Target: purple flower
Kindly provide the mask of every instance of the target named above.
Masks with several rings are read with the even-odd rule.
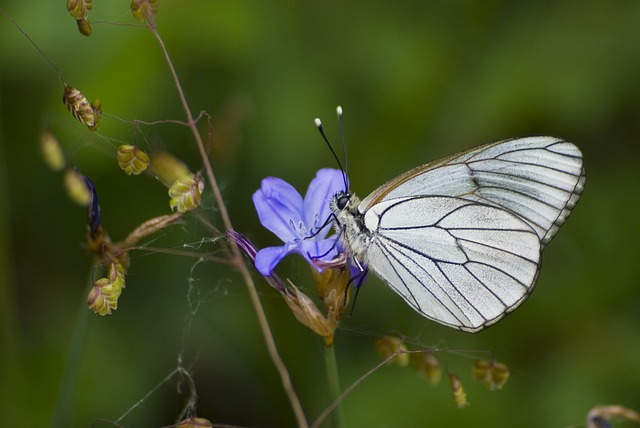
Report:
[[[262,225],[274,233],[284,242],[284,246],[268,247],[258,251],[255,260],[255,266],[262,275],[270,275],[275,266],[286,256],[293,253],[300,254],[319,270],[322,269],[313,263],[313,259],[328,261],[338,256],[337,236],[325,237],[331,229],[329,220],[331,216],[329,202],[334,195],[346,186],[342,171],[331,169],[320,169],[311,182],[304,199],[290,184],[278,178],[269,177],[262,180],[261,187],[253,196],[254,204]]]

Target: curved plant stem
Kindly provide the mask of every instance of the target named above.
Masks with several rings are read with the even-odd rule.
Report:
[[[292,407],[298,426],[307,428],[308,424],[301,403],[293,386],[287,369],[279,353],[265,313],[250,273],[239,249],[234,241],[230,240],[230,248],[233,260],[246,286],[260,326],[271,359],[280,376],[283,387]],[[233,230],[232,224],[210,162],[206,148],[198,129],[192,113],[188,104],[172,61],[161,37],[157,31],[153,17],[149,15],[148,20],[149,28],[159,44],[174,81],[182,105],[187,117],[187,123],[192,132],[202,159],[208,180],[211,185],[216,202],[223,224],[227,230]]]

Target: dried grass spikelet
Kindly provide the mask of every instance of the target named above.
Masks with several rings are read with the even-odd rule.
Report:
[[[458,375],[451,373],[449,376],[450,387],[454,401],[459,409],[462,409],[470,404],[467,399],[467,396],[461,381]]]
[[[88,11],[92,9],[92,0],[67,0],[67,9],[70,15],[76,19],[84,18],[88,15]]]
[[[87,305],[93,312],[103,316],[110,314],[112,311],[117,309],[119,298],[125,285],[125,268],[119,262],[112,262],[109,269],[108,277],[99,279],[95,281],[93,286],[90,291],[87,300]]]
[[[341,321],[348,307],[349,299],[349,294],[348,289],[350,277],[350,271],[344,265],[334,268],[328,268],[318,272],[315,268],[311,268],[316,293],[323,302],[326,310],[327,318],[333,320],[336,324]]]
[[[609,421],[613,420],[620,421],[627,421],[640,423],[640,413],[632,409],[630,409],[620,405],[601,405],[593,408],[588,412],[586,427],[589,428],[597,428],[610,427]]]
[[[128,235],[122,243],[121,246],[125,248],[129,248],[134,246],[142,239],[152,235],[170,225],[177,224],[181,221],[182,213],[176,211],[176,213],[155,217],[146,221],[141,224]]]
[[[494,361],[479,360],[474,363],[472,374],[475,380],[482,382],[487,389],[492,390],[501,389],[508,381],[510,374],[510,370],[505,364]]]
[[[87,18],[89,10],[93,9],[92,8],[92,0],[67,0],[67,9],[70,15],[75,18],[80,33],[85,36],[90,36],[92,31],[91,25]]]
[[[151,157],[151,168],[158,179],[166,185],[169,186],[175,182],[180,177],[191,174],[189,169],[186,164],[168,152],[161,151],[159,152],[154,152]]]
[[[82,18],[77,20],[76,19],[76,23],[79,31],[82,35],[89,37],[92,33],[92,28],[91,24],[88,20],[87,18]]]
[[[426,352],[415,352],[411,354],[410,359],[412,368],[431,385],[436,385],[441,381],[442,370],[439,362],[433,352],[424,351]]]
[[[378,354],[384,358],[394,357],[388,363],[394,363],[401,367],[408,366],[410,358],[403,340],[397,337],[388,335],[378,338],[375,342],[375,347]]]
[[[138,175],[145,171],[150,164],[149,156],[143,151],[137,148],[137,146],[131,145],[121,145],[117,151],[117,160],[120,168],[128,175]]]
[[[62,170],[66,167],[66,162],[63,151],[57,138],[50,130],[43,130],[40,137],[41,152],[45,162],[50,169],[57,172]]]
[[[101,115],[102,102],[98,98],[90,103],[89,102],[84,94],[74,87],[69,86],[65,86],[62,101],[73,116],[75,118],[87,126],[90,130],[95,131],[99,128]]]
[[[172,210],[177,209],[178,212],[183,213],[190,211],[199,206],[204,188],[204,182],[202,177],[198,174],[188,174],[180,177],[173,183],[169,189],[168,193],[171,199],[170,202],[170,206]]]
[[[94,282],[87,298],[87,305],[94,312],[102,316],[109,314],[118,307],[118,300],[125,285],[125,276],[126,270],[129,265],[129,249],[137,244],[139,240],[149,236],[168,226],[179,223],[182,213],[174,213],[153,218],[143,223],[131,232],[124,241],[114,244],[100,225],[92,234],[90,230],[87,234],[87,246],[90,252],[98,258],[98,264],[109,265],[109,271],[106,278],[101,278]]]
[[[70,168],[66,170],[64,177],[64,186],[70,199],[77,204],[86,208],[91,203],[93,196],[83,176],[75,169]]]
[[[141,21],[145,20],[154,15],[157,14],[159,0],[131,0],[130,10],[135,18]]]
[[[298,321],[302,324],[309,328],[324,339],[326,346],[331,346],[333,342],[333,336],[338,323],[334,320],[330,320],[322,313],[311,299],[303,293],[294,285],[290,283],[289,292],[282,294],[285,301]]]

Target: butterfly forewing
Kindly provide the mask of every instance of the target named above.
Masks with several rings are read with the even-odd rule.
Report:
[[[383,185],[362,201],[359,211],[364,212],[379,202],[399,197],[426,195],[455,196],[500,207],[511,211],[532,226],[545,245],[550,240],[570,213],[584,187],[584,175],[581,153],[575,145],[552,137],[531,137],[503,141],[482,146],[415,168]]]
[[[445,325],[472,332],[478,331],[496,322],[519,305],[532,290],[538,275],[542,249],[552,238],[573,209],[584,187],[585,179],[581,153],[575,145],[552,137],[530,137],[503,141],[482,146],[414,168],[383,185],[362,201],[351,214],[339,216],[346,224],[343,235],[343,244],[351,256],[364,262],[410,305],[424,316]]]

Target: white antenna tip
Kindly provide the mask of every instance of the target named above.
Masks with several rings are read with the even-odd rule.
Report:
[[[342,116],[343,112],[342,107],[340,106],[338,106],[336,110],[338,115],[338,116]]]
[[[322,127],[322,123],[320,119],[319,118],[315,118],[314,120],[315,126],[319,128]]]

